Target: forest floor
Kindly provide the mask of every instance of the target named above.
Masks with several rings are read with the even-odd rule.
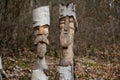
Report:
[[[120,46],[116,46],[118,47],[113,47],[108,50],[100,51],[102,50],[96,49],[95,48],[94,53],[92,50],[88,50],[89,54],[88,52],[86,56],[76,56],[74,57],[75,69],[74,74],[75,72],[75,80],[120,80]],[[31,78],[31,71],[32,65],[35,60],[35,53],[32,52],[32,51],[25,49],[21,50],[18,50],[18,52],[14,52],[5,50],[1,51],[5,54],[2,56],[3,61],[3,65],[5,70],[8,75],[10,80],[30,80]],[[59,57],[47,55],[46,58],[47,61],[49,66],[50,72],[50,80],[54,80],[56,72],[57,65],[59,60]],[[5,80],[7,79],[2,79]]]

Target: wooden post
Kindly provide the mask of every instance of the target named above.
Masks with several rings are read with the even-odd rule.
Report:
[[[48,66],[45,59],[45,55],[47,47],[47,46],[49,43],[48,39],[47,39],[49,32],[48,28],[49,30],[50,21],[49,6],[42,6],[44,7],[40,7],[33,10],[33,17],[34,25],[33,23],[34,34],[35,38],[34,43],[36,47],[37,59],[35,63],[34,64],[32,72],[32,79],[30,80],[48,80],[49,78],[47,72],[48,74]]]
[[[58,68],[57,69],[58,73],[56,77],[56,80],[74,80],[74,71],[73,66],[74,68],[73,61],[74,54],[73,51],[73,47],[74,35],[75,31],[77,28],[77,23],[75,11],[75,4],[74,6],[72,2],[71,4],[65,5],[60,5],[59,11],[60,15],[59,20],[61,32],[60,35],[60,41],[62,48],[62,52]]]
[[[0,55],[0,80],[2,80],[2,76],[3,76],[8,80],[8,76],[4,70],[2,64],[2,60]]]

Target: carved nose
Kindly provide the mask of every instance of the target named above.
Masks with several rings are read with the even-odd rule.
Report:
[[[66,27],[64,30],[64,34],[67,34],[68,33],[68,29]]]
[[[66,32],[69,30],[65,29],[63,30]]]

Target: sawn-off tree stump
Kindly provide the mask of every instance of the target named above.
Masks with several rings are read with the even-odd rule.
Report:
[[[73,59],[74,55],[73,48],[74,35],[75,31],[76,30],[78,26],[76,18],[75,9],[75,4],[74,6],[72,2],[71,4],[65,5],[61,4],[63,5],[60,5],[59,10],[59,14],[60,14],[59,18],[60,32],[61,30],[60,37],[60,41],[62,49],[62,52],[59,64],[57,68],[57,72],[58,72],[56,76],[56,79],[54,80],[74,80],[74,68]]]
[[[32,75],[32,79],[30,80],[48,80],[49,78],[47,73],[48,71],[48,66],[45,59],[45,55],[47,48],[47,44],[48,46],[49,42],[47,38],[49,34],[50,17],[49,10],[49,6],[42,6],[44,7],[40,7],[33,10],[33,21],[34,25],[33,23],[34,34],[35,40],[34,38],[34,43],[36,47],[37,59],[33,66]]]

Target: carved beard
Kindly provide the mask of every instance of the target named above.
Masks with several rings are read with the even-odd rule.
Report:
[[[62,47],[68,47],[73,41],[73,36],[68,33],[61,33],[60,38],[60,42]]]
[[[44,43],[38,43],[37,48],[37,54],[39,58],[43,58],[45,56],[46,50],[46,44]]]

